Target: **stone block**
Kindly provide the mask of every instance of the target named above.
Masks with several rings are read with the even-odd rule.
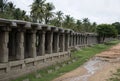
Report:
[[[24,81],[31,81],[28,79],[23,79],[25,80],[21,80]]]
[[[74,60],[73,58],[72,62],[76,62],[75,58]]]
[[[52,73],[54,71],[52,70],[48,70],[48,73]]]
[[[55,69],[56,70],[60,69],[60,67],[58,66],[56,66]]]
[[[36,78],[40,78],[43,77],[39,74],[36,74],[35,76]]]
[[[71,61],[69,61],[68,64],[71,64]]]
[[[62,67],[66,66],[65,62],[63,65],[62,63]]]

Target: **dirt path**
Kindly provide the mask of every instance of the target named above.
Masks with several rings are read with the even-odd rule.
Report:
[[[110,78],[112,74],[113,73],[117,70],[116,69],[120,68],[120,44],[119,44],[115,46],[114,46],[108,50],[105,51],[96,55],[95,57],[91,59],[83,65],[72,71],[65,74],[64,75],[57,78],[52,81],[106,81],[106,79]]]

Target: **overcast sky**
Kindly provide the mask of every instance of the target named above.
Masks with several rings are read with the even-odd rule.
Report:
[[[75,18],[78,19],[89,18],[90,20],[90,21],[94,22],[94,21],[98,23],[107,23],[120,22],[120,0],[47,0],[47,2],[52,2],[55,6],[56,7],[55,11],[57,11],[61,10],[64,14],[69,15],[70,15]],[[28,15],[30,11],[30,5],[32,4],[33,0],[8,0],[11,1],[16,5],[16,7],[22,8],[20,9],[27,11]]]

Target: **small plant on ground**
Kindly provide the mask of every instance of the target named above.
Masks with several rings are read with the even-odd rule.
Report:
[[[116,73],[113,73],[112,77],[106,81],[120,81],[120,68],[119,70],[118,68]]]

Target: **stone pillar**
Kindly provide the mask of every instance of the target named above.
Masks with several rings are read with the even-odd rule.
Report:
[[[90,45],[90,35],[88,35],[88,45]]]
[[[92,36],[90,34],[90,45],[92,45]]]
[[[39,51],[39,55],[43,56],[45,53],[45,31],[40,31],[39,34],[39,48],[38,46]]]
[[[73,47],[73,35],[71,33],[70,42],[71,40],[70,44],[71,42],[71,47]]]
[[[74,40],[75,37],[73,33],[72,39],[73,39],[72,45],[74,48],[75,45],[74,44],[75,38]]]
[[[82,36],[80,34],[80,47],[82,45],[81,42]]]
[[[53,38],[53,32],[47,32],[47,41],[46,39],[47,43],[47,48],[46,46],[47,50],[47,53],[50,54],[52,53],[53,49],[52,50],[53,46],[52,48]]]
[[[86,34],[85,38],[86,46],[87,44],[87,36]]]
[[[75,38],[76,42],[75,40],[76,43],[75,43],[77,47],[77,42],[78,42],[77,38],[78,38],[76,34]]]
[[[60,47],[60,52],[64,52],[65,48],[65,36],[63,32],[60,36],[59,42],[60,41],[59,43]]]
[[[76,46],[76,35],[74,35],[74,46]]]
[[[8,62],[8,45],[9,37],[9,33],[6,29],[5,31],[0,31],[0,62]]]
[[[78,35],[76,35],[76,46],[78,46]]]
[[[86,35],[84,35],[84,44],[86,47]]]
[[[79,47],[79,34],[77,37],[77,44]]]
[[[91,38],[90,42],[91,40],[91,46],[93,43],[93,37],[92,34],[90,40]]]
[[[25,59],[24,58],[24,32],[21,30],[17,32],[17,34],[16,38],[17,36],[16,41],[16,59],[21,60]]]
[[[69,34],[65,34],[65,51],[68,51],[69,47],[69,41],[70,35]]]
[[[84,35],[82,35],[82,46],[84,46]]]
[[[78,35],[78,44],[80,47],[80,35]]]
[[[32,30],[31,29],[29,39],[27,39],[29,42],[29,54],[31,58],[35,58],[37,56],[36,49],[36,31]]]
[[[84,35],[84,44],[86,47],[86,35]]]
[[[81,35],[81,46],[83,46],[83,35]]]
[[[59,52],[59,33],[56,33],[52,36],[54,36],[54,52],[57,53]]]
[[[86,35],[86,43],[88,46],[88,42],[89,38],[88,40],[88,35]]]

